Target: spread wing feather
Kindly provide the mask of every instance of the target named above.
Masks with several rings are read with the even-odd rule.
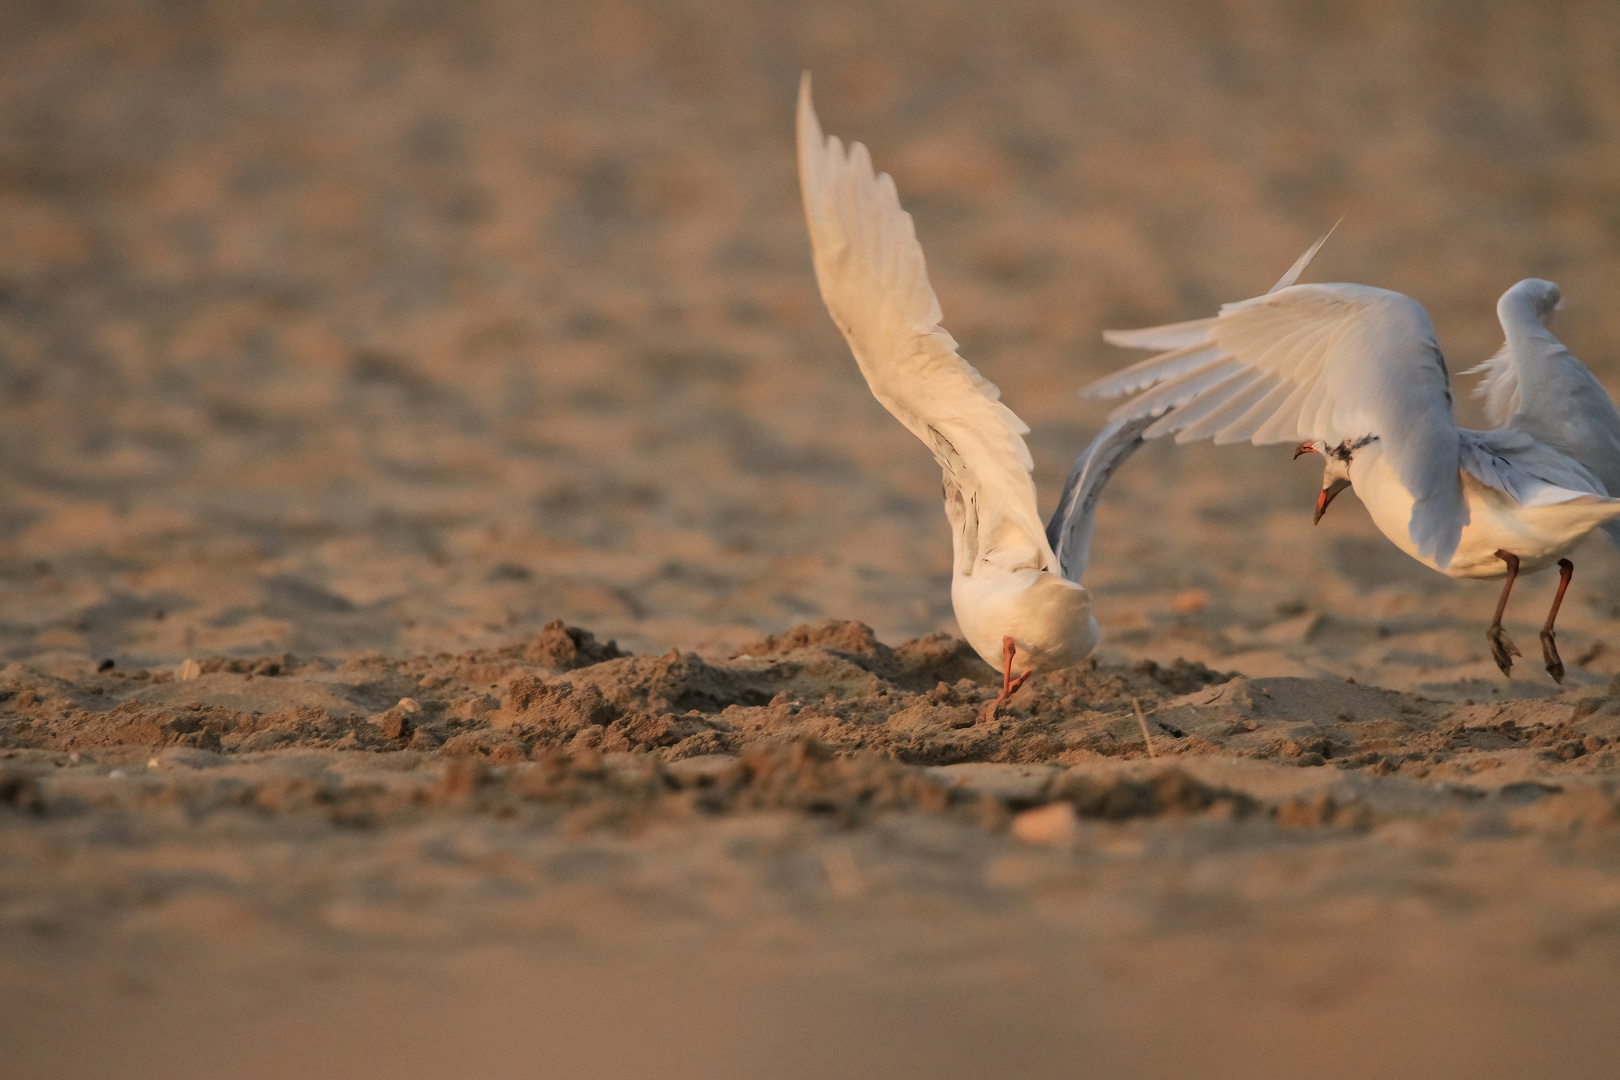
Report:
[[[808,73],[801,83],[798,111],[798,146],[801,183],[820,292],[877,400],[930,447],[943,470],[947,513],[952,522],[957,574],[969,574],[983,561],[1004,569],[1053,568],[1057,561],[1039,519],[1023,422],[999,400],[999,390],[957,354],[957,342],[940,325],[941,309],[928,280],[924,257],[910,216],[901,208],[893,181],[887,174],[875,174],[866,147],[824,135],[813,110]]]
[[[1165,379],[1199,369],[1210,361],[1208,334],[1214,319],[1200,319],[1135,330],[1105,330],[1102,335],[1105,341],[1119,347],[1156,351],[1164,355],[1151,357],[1090,385],[1085,392],[1087,397],[1106,398],[1136,392]],[[1288,270],[1268,291],[1268,295],[1295,284],[1332,233],[1332,228],[1293,263]]]
[[[1449,383],[1431,322],[1419,304],[1399,293],[1353,284],[1290,284],[1303,265],[1297,264],[1272,293],[1224,306],[1217,317],[1203,321],[1203,339],[1193,337],[1193,322],[1129,334],[1132,343],[1174,345],[1169,350],[1094,383],[1081,392],[1089,398],[1140,392],[1110,413],[1110,421],[1156,416],[1144,438],[1174,435],[1178,442],[1211,439],[1218,443],[1248,441],[1258,444],[1319,439],[1331,446],[1375,437],[1416,503],[1409,527],[1420,552],[1448,565],[1467,517],[1459,473],[1459,435],[1452,412]]]

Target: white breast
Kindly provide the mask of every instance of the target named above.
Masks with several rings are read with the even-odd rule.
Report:
[[[1401,483],[1376,442],[1358,450],[1350,465],[1352,485],[1377,526],[1391,542],[1412,557],[1452,577],[1487,578],[1505,576],[1507,566],[1495,553],[1502,549],[1519,556],[1521,573],[1542,569],[1573,549],[1601,523],[1620,515],[1620,500],[1573,492],[1567,501],[1527,507],[1462,471],[1462,479],[1468,516],[1455,556],[1447,567],[1437,567],[1432,558],[1419,557],[1409,529],[1414,497]]]
[[[1011,673],[1015,676],[1029,670],[1057,670],[1077,663],[1091,653],[1100,637],[1087,590],[1050,572],[1032,569],[996,573],[981,564],[974,574],[953,577],[952,602],[965,639],[984,660],[1000,671],[1004,664],[1003,637],[1011,637],[1017,647]]]

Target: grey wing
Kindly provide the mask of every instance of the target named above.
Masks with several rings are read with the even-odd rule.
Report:
[[[1506,494],[1519,504],[1527,507],[1558,504],[1585,497],[1607,495],[1605,487],[1593,472],[1564,452],[1518,428],[1507,427],[1483,431],[1461,430],[1461,467],[1481,482]]]
[[[1496,306],[1507,342],[1501,351],[1469,372],[1486,376],[1474,393],[1485,400],[1487,416],[1494,425],[1517,429],[1565,453],[1593,473],[1611,496],[1620,496],[1620,413],[1603,385],[1547,328],[1546,319],[1559,303],[1560,293],[1554,282],[1526,278],[1505,292]],[[1604,528],[1619,543],[1620,529],[1611,524]]]
[[[1111,422],[1096,436],[1075,461],[1066,480],[1059,503],[1047,527],[1046,535],[1057,556],[1061,576],[1078,584],[1089,560],[1089,546],[1093,530],[1096,504],[1111,474],[1144,443],[1143,432],[1156,421],[1154,417],[1134,417]]]
[[[1593,496],[1614,498],[1594,472],[1562,450],[1516,427],[1501,427],[1485,431],[1461,431],[1461,461],[1463,469],[1482,482],[1508,495],[1522,506],[1543,506],[1578,501],[1590,501]],[[1620,545],[1620,521],[1610,520],[1599,526],[1613,543]]]
[[[1224,306],[1198,339],[1196,324],[1180,324],[1166,333],[1138,332],[1131,343],[1168,346],[1169,350],[1092,384],[1081,392],[1089,398],[1136,394],[1110,414],[1110,419],[1156,418],[1141,434],[1147,439],[1173,434],[1178,443],[1207,439],[1220,443],[1250,441],[1257,445],[1296,440],[1319,440],[1331,446],[1375,437],[1415,502],[1408,529],[1421,554],[1446,567],[1454,553],[1466,518],[1459,468],[1459,435],[1452,412],[1449,382],[1429,318],[1418,303],[1395,292],[1352,284],[1292,285],[1263,296]]]

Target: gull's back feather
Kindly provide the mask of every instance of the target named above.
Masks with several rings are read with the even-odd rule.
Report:
[[[1476,366],[1465,371],[1463,375],[1481,375],[1481,380],[1472,393],[1473,397],[1482,401],[1487,420],[1495,429],[1507,426],[1520,407],[1518,373],[1509,344],[1504,344],[1497,352]]]
[[[1480,481],[1506,494],[1522,506],[1533,507],[1607,496],[1604,485],[1589,469],[1563,452],[1520,429],[1509,427],[1483,431],[1461,430],[1461,467]]]
[[[1110,414],[1110,420],[1156,417],[1142,435],[1149,439],[1174,434],[1178,443],[1210,438],[1217,443],[1319,440],[1331,446],[1375,437],[1415,502],[1409,529],[1420,552],[1446,567],[1454,553],[1467,515],[1459,474],[1459,435],[1452,412],[1449,382],[1430,319],[1418,303],[1399,293],[1353,284],[1285,285],[1266,295],[1227,305],[1208,323],[1201,342],[1177,336],[1177,347],[1088,386],[1082,393],[1091,398],[1141,391]]]
[[[820,292],[877,400],[930,447],[943,470],[947,512],[953,524],[957,574],[970,575],[981,562],[1005,569],[1051,569],[1057,564],[1037,513],[1030,455],[1023,438],[1029,428],[999,400],[999,390],[956,353],[957,343],[940,325],[941,309],[928,280],[924,258],[910,215],[901,208],[891,177],[874,173],[866,147],[823,135],[812,105],[808,73],[801,83],[798,111],[798,145],[801,182]]]

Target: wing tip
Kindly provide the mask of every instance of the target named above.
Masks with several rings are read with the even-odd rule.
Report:
[[[805,70],[801,74],[797,105],[797,126],[801,149],[808,141],[820,141],[821,131],[817,115],[813,106],[810,71]]]
[[[1268,295],[1293,285],[1308,267],[1320,250],[1344,220],[1342,214],[1329,230],[1309,248],[1267,292]]]

